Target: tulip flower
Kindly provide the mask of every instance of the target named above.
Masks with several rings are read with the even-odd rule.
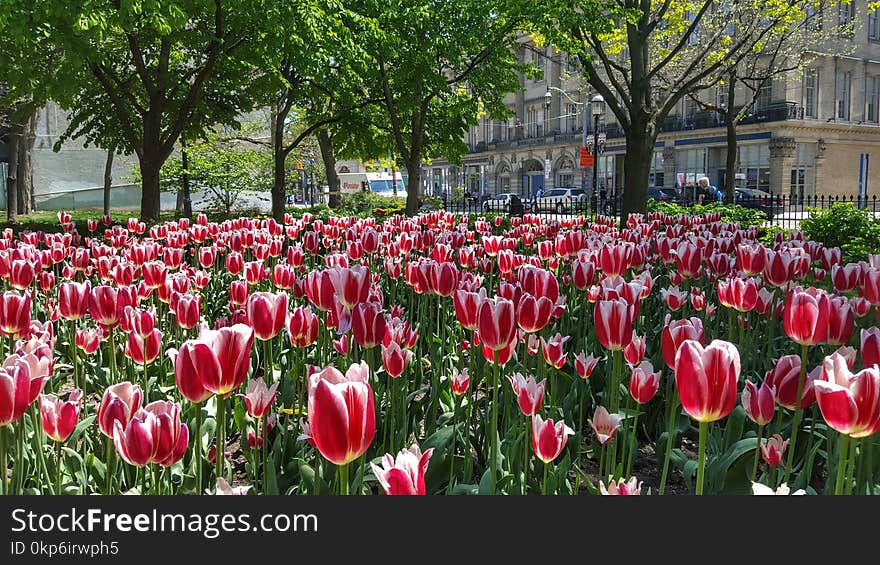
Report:
[[[863,365],[867,367],[874,365],[880,365],[880,330],[875,326],[870,328],[861,330],[860,337],[861,344],[860,348]]]
[[[463,395],[468,390],[470,382],[469,376],[467,367],[460,371],[454,367],[450,378],[451,388],[453,393],[459,396]]]
[[[99,348],[102,335],[101,330],[96,328],[81,328],[76,330],[75,340],[76,346],[84,351],[87,355],[91,355]]]
[[[541,347],[544,359],[550,365],[559,370],[565,363],[567,354],[563,349],[564,344],[572,337],[568,336],[563,337],[559,332],[548,340],[540,338]]]
[[[740,361],[739,352],[733,344],[720,340],[714,340],[706,347],[696,340],[685,340],[678,350],[675,360],[675,380],[683,408],[694,419],[700,423],[698,466],[696,493],[700,496],[703,492],[705,465],[705,452],[708,427],[708,423],[726,417],[732,410],[736,401],[738,380],[740,375]]]
[[[188,427],[180,421],[180,404],[167,401],[156,401],[135,412],[124,428],[119,420],[114,421],[113,441],[117,452],[124,461],[133,466],[145,466],[152,463],[168,468],[182,458],[188,446],[189,436]]]
[[[287,325],[287,329],[291,344],[296,347],[302,348],[311,345],[317,339],[319,327],[318,317],[312,311],[310,307],[296,307],[288,314]]]
[[[15,356],[11,356],[0,370],[0,428],[18,420],[38,397],[42,391],[48,376],[32,374],[30,366],[25,360]]]
[[[497,351],[505,349],[512,343],[516,335],[516,327],[513,302],[504,298],[496,297],[492,299],[486,299],[479,305],[478,314],[478,324],[481,341],[484,347],[493,351]]]
[[[259,419],[267,415],[270,410],[278,389],[279,383],[274,383],[271,387],[267,387],[262,377],[257,379],[250,381],[245,394],[238,394],[245,399],[246,408],[249,415],[254,418]]]
[[[308,394],[308,419],[312,437],[319,452],[327,459],[340,467],[340,484],[344,495],[348,492],[347,465],[364,453],[372,442],[376,430],[373,391],[368,381],[370,368],[363,361],[359,364],[352,364],[344,375],[332,365],[310,375]]]
[[[128,333],[126,345],[124,352],[126,356],[139,365],[147,365],[153,362],[160,354],[162,338],[162,334],[159,330],[154,328],[147,337],[142,337],[137,333],[133,331]]]
[[[644,357],[646,349],[646,341],[644,336],[633,335],[631,342],[623,349],[623,356],[627,364],[634,367],[640,364]]]
[[[789,494],[794,495],[805,495],[806,491],[804,489],[800,489],[790,494],[790,489],[786,483],[781,484],[775,491],[769,487],[760,483],[752,482],[752,495],[777,495],[788,496]]]
[[[652,364],[648,361],[643,361],[637,366],[633,367],[629,384],[629,391],[633,399],[640,404],[644,404],[650,401],[655,395],[659,387],[660,377],[660,371],[654,372]]]
[[[776,398],[775,389],[766,379],[759,389],[752,381],[746,381],[744,389],[741,396],[741,402],[745,412],[748,417],[759,426],[763,426],[771,422],[775,413],[775,406]]]
[[[202,403],[210,397],[213,393],[205,387],[205,381],[216,381],[219,377],[215,374],[220,371],[219,361],[208,344],[198,340],[191,339],[184,341],[179,350],[170,349],[168,353],[173,363],[177,388],[183,397],[196,404]]]
[[[55,442],[64,442],[74,430],[81,410],[83,394],[81,390],[75,389],[69,393],[67,400],[61,400],[58,396],[41,394],[39,398],[42,427],[47,436]]]
[[[880,429],[880,367],[873,365],[855,374],[851,373],[842,355],[831,355],[824,359],[820,378],[814,382],[816,400],[823,417],[830,427],[841,433],[854,438],[869,437]]]
[[[247,315],[253,329],[254,337],[262,341],[268,341],[275,337],[284,326],[287,319],[288,295],[284,292],[275,293],[265,292],[256,292],[247,297]]]
[[[671,311],[678,311],[687,303],[688,295],[686,292],[682,291],[676,286],[670,286],[669,288],[665,288],[660,290],[662,300]]]
[[[517,323],[522,330],[529,333],[537,332],[544,328],[549,322],[553,307],[553,302],[545,296],[537,298],[530,294],[524,294],[517,304],[516,311]]]
[[[88,314],[89,300],[91,289],[91,285],[89,281],[81,283],[69,281],[63,283],[59,286],[58,303],[60,316],[68,320],[77,320]]]
[[[627,482],[622,479],[609,481],[607,488],[601,479],[599,482],[599,488],[601,495],[640,495],[643,482],[637,480],[637,478],[633,476]]]
[[[548,464],[558,457],[564,448],[567,440],[567,436],[574,435],[575,432],[562,421],[555,422],[551,419],[543,420],[539,414],[535,414],[532,418],[532,446],[537,457],[546,464]]]
[[[182,329],[187,330],[194,328],[199,322],[201,315],[201,295],[181,294],[177,299],[173,309],[178,326]]]
[[[250,365],[250,356],[255,334],[253,329],[243,324],[236,324],[217,330],[210,330],[203,326],[197,340],[207,344],[212,352],[212,366],[219,369],[203,372],[203,386],[214,394],[226,396],[240,387],[247,375]],[[215,367],[213,361],[217,363]]]
[[[778,466],[781,462],[789,442],[788,440],[784,440],[780,434],[774,434],[761,445],[760,450],[763,458],[766,463],[772,467]]]
[[[632,341],[633,306],[629,305],[624,299],[620,298],[615,300],[601,300],[597,302],[594,311],[595,326],[598,340],[603,347],[612,351],[621,350]]]
[[[772,386],[775,390],[777,404],[794,411],[798,405],[797,396],[798,381],[801,370],[801,358],[797,355],[787,355],[781,357],[775,362],[773,368],[765,375],[765,381],[768,386]],[[800,408],[805,408],[813,404],[815,400],[812,379],[806,378],[802,389],[800,403]]]
[[[222,495],[243,496],[247,495],[249,490],[254,486],[252,485],[244,485],[232,487],[229,484],[222,476],[217,479],[214,495]]]
[[[854,316],[849,302],[847,297],[835,296],[830,298],[828,322],[828,331],[826,339],[826,343],[830,345],[838,345],[847,343],[852,335],[854,328]]]
[[[679,320],[671,322],[667,321],[663,328],[661,335],[661,345],[664,361],[670,369],[674,369],[675,365],[675,357],[682,343],[687,340],[695,340],[702,344],[706,343],[705,342],[704,332],[702,322],[699,318],[693,317],[689,319]]]
[[[31,320],[31,306],[32,298],[31,293],[27,291],[22,294],[13,290],[1,293],[0,298],[0,332],[3,336],[16,338],[20,335],[27,333]]]
[[[828,333],[830,302],[826,292],[813,288],[805,290],[797,289],[790,291],[786,302],[783,320],[786,333],[796,343],[807,346],[821,343],[825,341]]]
[[[396,378],[403,374],[408,366],[413,357],[413,352],[407,349],[402,349],[398,343],[392,341],[388,346],[382,345],[381,352],[382,361],[386,371],[391,378]]]
[[[143,391],[139,386],[127,381],[109,386],[105,391],[97,411],[97,420],[100,431],[106,436],[112,439],[115,423],[119,421],[124,429],[134,413],[140,409],[143,398]]]
[[[413,444],[410,449],[401,449],[396,458],[389,454],[384,454],[381,467],[374,463],[370,464],[372,470],[383,489],[386,495],[426,495],[425,474],[434,448],[429,448],[423,454],[417,444]]]
[[[353,335],[356,342],[364,349],[369,349],[381,343],[386,333],[386,318],[380,306],[373,302],[365,302],[357,305],[353,310],[351,323]]]
[[[517,398],[517,403],[524,416],[533,416],[539,412],[543,403],[546,379],[536,383],[534,376],[524,376],[518,371],[514,376],[507,376],[514,394]]]
[[[342,336],[337,340],[333,340],[332,343],[333,348],[337,351],[340,355],[345,356],[348,354],[350,345],[348,333]]]
[[[580,378],[584,379],[588,379],[591,375],[597,364],[599,359],[591,355],[587,356],[582,350],[576,357],[574,362],[576,371]]]
[[[600,444],[604,445],[613,440],[623,418],[621,414],[609,414],[606,408],[602,406],[597,406],[592,419],[587,419],[596,437]]]

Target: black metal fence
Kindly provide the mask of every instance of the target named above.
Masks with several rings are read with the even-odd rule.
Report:
[[[492,199],[483,200],[471,199],[445,200],[443,204],[444,209],[454,212],[478,214],[501,214],[515,216],[526,214],[535,214],[547,219],[563,220],[575,216],[584,216],[592,219],[599,215],[610,217],[619,217],[621,209],[621,197],[607,197],[597,202],[596,199],[558,197],[550,199],[510,199],[503,201]],[[829,209],[836,204],[844,203],[864,211],[872,218],[880,219],[880,201],[877,196],[859,197],[852,195],[818,195],[797,197],[746,194],[737,192],[736,205],[761,211],[766,217],[762,225],[791,229],[798,229],[802,220],[810,215],[811,211]],[[669,198],[664,201],[691,210],[697,203],[691,198]],[[706,211],[708,207],[702,206],[699,211]]]

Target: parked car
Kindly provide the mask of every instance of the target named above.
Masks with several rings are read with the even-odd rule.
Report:
[[[779,196],[775,196],[765,191],[758,189],[736,187],[735,192],[735,203],[744,207],[759,209],[767,214],[769,220],[784,211],[784,204],[783,199]]]
[[[545,190],[535,201],[535,211],[555,211],[559,213],[569,210],[584,210],[588,208],[589,200],[585,191],[577,188],[571,188],[562,187]]]
[[[681,196],[676,188],[653,187],[649,187],[647,197],[659,201],[674,203],[680,203],[682,200]]]
[[[495,195],[494,195],[483,201],[482,208],[484,212],[510,212],[511,198],[518,195],[511,193],[500,193]]]

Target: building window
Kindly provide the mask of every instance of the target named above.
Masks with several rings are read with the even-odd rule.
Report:
[[[772,97],[772,80],[768,79],[758,86],[758,91],[755,103],[755,112],[763,112],[769,107]]]
[[[532,57],[531,61],[534,66],[541,72],[541,76],[535,78],[535,82],[540,82],[546,79],[545,59],[544,55],[538,51],[536,47],[532,47]]]
[[[806,176],[806,168],[794,168],[791,170],[790,197],[793,198],[801,199],[805,196]]]
[[[664,160],[662,151],[656,151],[652,157],[651,168],[649,174],[649,186],[663,186],[664,182]]]
[[[837,82],[837,108],[836,115],[837,119],[850,120],[850,115],[851,77],[851,72],[839,72]]]
[[[724,84],[716,86],[716,106],[722,109],[726,109],[728,104],[728,85]]]
[[[541,135],[541,126],[538,109],[534,107],[530,107],[527,112],[526,126],[527,136],[530,137],[537,137]]]
[[[854,4],[853,0],[843,0],[839,2],[838,12],[839,18],[839,23],[841,26],[845,26],[851,23],[854,17]]]
[[[578,117],[578,109],[576,105],[572,104],[568,104],[566,107],[566,120],[568,125],[566,129],[570,132],[575,132],[579,130]]]
[[[866,121],[874,123],[878,123],[880,120],[880,112],[877,111],[880,109],[880,76],[872,76],[868,77],[866,86],[867,90],[866,96],[867,100],[866,117]]]
[[[880,40],[880,13],[876,10],[869,12],[868,17],[868,38],[871,40]]]
[[[805,116],[809,118],[818,118],[818,70],[814,68],[806,69],[803,80],[803,86],[804,92],[803,101]]]

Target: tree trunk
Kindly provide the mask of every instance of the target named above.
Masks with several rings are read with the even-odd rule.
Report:
[[[725,182],[725,203],[734,203],[735,197],[735,180],[738,144],[737,140],[736,129],[737,124],[731,111],[729,109],[725,114],[725,119],[727,143],[727,148]]]
[[[160,170],[162,165],[162,161],[156,157],[144,154],[139,162],[139,166],[142,178],[141,222],[152,222],[158,220],[160,215]]]
[[[112,168],[115,151],[114,149],[109,149],[106,156],[103,181],[103,215],[108,216],[110,215],[110,196],[112,181]]]
[[[317,139],[325,169],[326,176],[329,187],[329,206],[334,209],[338,208],[341,203],[340,181],[335,168],[336,164],[336,160],[333,150],[331,137],[329,133],[326,129],[322,129],[317,132]]]
[[[7,186],[6,195],[7,203],[7,222],[11,224],[17,222],[18,208],[18,185],[17,181],[19,154],[19,147],[23,129],[21,124],[13,124],[9,131],[7,148],[9,157],[7,173]]]
[[[17,178],[17,200],[18,214],[29,214],[33,209],[32,201],[33,197],[33,147],[35,143],[36,121],[36,114],[34,111],[25,121],[18,147],[19,152]]]
[[[655,137],[646,132],[644,128],[633,127],[628,133],[626,143],[626,153],[624,157],[625,176],[622,196],[622,210],[620,222],[621,227],[625,226],[630,214],[639,213],[643,215],[646,211],[648,186]]]
[[[413,152],[414,157],[406,163],[407,167],[408,177],[407,182],[406,215],[411,217],[418,213],[420,196],[420,173],[421,157],[415,152]]]
[[[181,138],[181,161],[183,169],[182,182],[182,188],[181,195],[182,199],[183,217],[191,218],[192,214],[192,205],[190,185],[190,177],[188,173],[188,166],[189,166],[187,145],[186,144],[185,139]]]
[[[273,154],[273,185],[271,191],[271,206],[273,218],[278,222],[282,222],[286,211],[286,162],[287,152],[284,143],[284,127],[291,105],[287,100],[292,96],[292,92],[287,90],[278,101],[270,119]]]

